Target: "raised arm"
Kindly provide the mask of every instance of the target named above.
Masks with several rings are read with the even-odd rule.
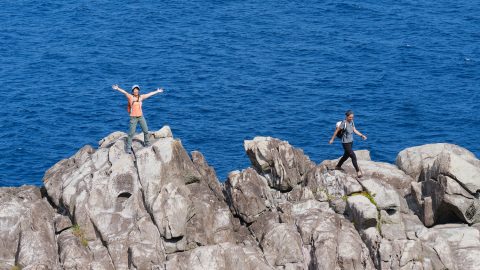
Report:
[[[114,85],[112,85],[112,89],[116,90],[120,92],[126,96],[127,98],[131,95],[128,92],[122,89],[116,84]]]
[[[142,95],[141,94],[142,100],[144,100],[158,93],[162,93],[164,90],[160,88],[157,88],[156,90],[146,94]]]
[[[364,140],[368,139],[367,138],[366,136],[361,133],[354,127],[354,130],[353,130],[355,134],[356,134],[362,138]]]

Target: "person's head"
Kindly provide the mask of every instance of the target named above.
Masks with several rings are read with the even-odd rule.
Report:
[[[345,114],[346,116],[346,120],[350,122],[351,121],[354,119],[354,114],[352,110],[348,110]]]
[[[132,93],[134,96],[138,96],[139,95],[140,87],[137,85],[133,85],[132,88]]]

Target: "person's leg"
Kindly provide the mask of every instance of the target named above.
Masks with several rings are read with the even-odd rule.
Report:
[[[149,146],[150,145],[149,140],[149,136],[148,127],[145,119],[142,115],[139,119],[140,125],[144,134],[144,142],[145,146]]]
[[[127,144],[126,149],[127,147],[127,152],[131,152],[132,139],[135,134],[137,124],[138,120],[138,118],[136,117],[130,117],[129,127],[129,131],[127,140]]]
[[[337,165],[336,164],[336,169],[340,169],[343,164],[349,157],[350,156],[348,151],[346,150],[348,150],[348,146],[345,146],[349,144],[345,143],[342,143],[342,146],[344,150],[344,153],[342,157],[339,161]]]
[[[353,150],[353,143],[351,143],[348,147],[348,152],[349,156],[352,160],[353,165],[357,173],[359,172],[359,167],[358,167],[356,155]]]

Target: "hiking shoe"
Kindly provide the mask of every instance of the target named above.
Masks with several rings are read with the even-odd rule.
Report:
[[[339,170],[341,171],[345,170],[341,167],[337,166],[336,165],[335,170]]]
[[[147,147],[151,146],[151,143],[150,142],[146,142],[145,141],[144,146]]]
[[[357,173],[357,177],[360,178],[362,178],[363,175],[361,171],[358,171]]]
[[[127,149],[126,152],[128,154],[132,154],[132,150],[131,149]]]

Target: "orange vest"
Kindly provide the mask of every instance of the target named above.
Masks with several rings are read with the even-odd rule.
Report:
[[[137,97],[132,96],[134,95],[129,95],[128,100],[129,104],[128,109],[129,107],[129,112],[130,116],[132,116],[137,117],[142,116],[142,98],[140,95],[137,102]]]

